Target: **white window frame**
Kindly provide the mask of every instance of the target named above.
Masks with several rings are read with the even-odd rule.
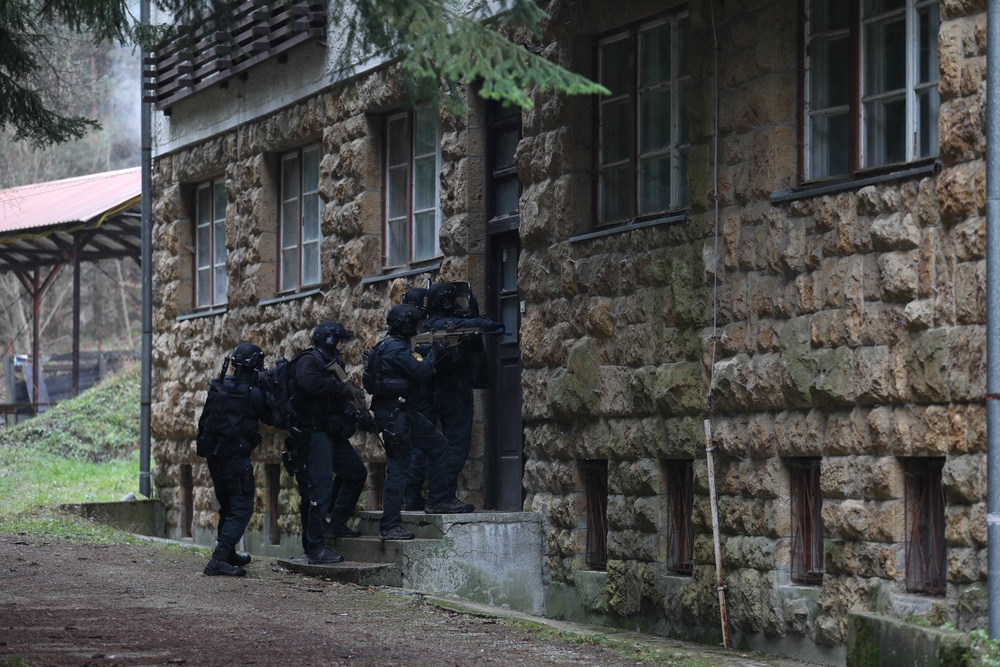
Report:
[[[632,65],[627,74],[628,83],[624,89],[618,83],[621,72],[608,72],[617,80],[600,82],[617,93],[600,99],[598,106],[598,150],[597,219],[600,226],[613,226],[653,217],[686,208],[689,204],[687,161],[690,150],[690,132],[687,115],[686,101],[691,83],[691,75],[683,56],[683,48],[689,44],[690,20],[686,10],[655,21],[646,22],[631,30],[617,32],[600,40],[598,46],[598,79],[604,79],[606,47],[628,39]],[[651,85],[643,85],[639,77],[642,39],[653,30],[667,25],[670,42],[670,71],[667,77]],[[669,144],[643,153],[641,143],[644,132],[641,100],[644,94],[654,95],[663,91],[670,95],[670,107],[665,115],[669,124]],[[644,209],[643,172],[650,160],[669,155],[669,193],[664,207]],[[607,148],[612,142],[607,130],[612,109],[623,104],[627,105],[628,125],[628,153],[615,161],[605,161]],[[628,181],[625,194],[628,200],[623,215],[610,219],[606,200],[607,180],[614,167],[628,169]]]
[[[385,130],[386,144],[384,164],[385,195],[384,200],[383,263],[385,268],[405,266],[411,263],[433,259],[441,255],[439,240],[442,214],[440,207],[440,174],[441,168],[440,127],[435,107],[423,106],[414,110],[392,114],[386,117]],[[422,130],[429,131],[433,122],[433,141],[418,142]]]
[[[293,292],[304,287],[319,285],[321,280],[321,262],[320,253],[322,238],[320,219],[322,206],[319,190],[319,177],[322,149],[318,143],[281,155],[279,179],[279,241],[278,286],[279,293]]]
[[[813,0],[804,0],[806,14],[804,112],[803,176],[805,181],[854,175],[860,171],[883,168],[936,157],[940,151],[937,124],[940,103],[937,91],[939,72],[937,48],[940,13],[938,0],[903,0],[904,6],[875,14],[865,14],[870,0],[818,0],[824,2],[858,3],[851,9],[847,27],[813,34]],[[812,97],[818,67],[813,62],[816,53],[821,52],[821,39],[847,38],[849,57],[856,48],[857,72],[847,65],[847,104],[820,108],[814,105]],[[869,66],[877,54],[871,34],[879,24],[900,16],[905,20],[903,88],[870,92]],[[819,142],[813,135],[817,119],[832,113],[847,114],[846,170],[833,171],[829,165],[814,164],[815,159],[821,157],[829,144]],[[903,153],[897,160],[872,147],[882,135],[878,134],[878,119],[873,110],[883,100],[903,99]],[[921,44],[920,17],[925,12],[934,19],[927,44]],[[921,120],[921,95],[927,98],[927,119]],[[926,80],[921,81],[922,55],[926,58]]]
[[[226,212],[228,203],[224,177],[207,181],[196,186],[195,192],[194,257],[194,290],[195,308],[200,309],[223,305],[227,302],[228,280],[226,270],[227,253],[225,228]]]

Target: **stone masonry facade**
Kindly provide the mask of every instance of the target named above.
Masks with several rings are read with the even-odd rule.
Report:
[[[782,0],[685,4],[691,21],[689,211],[683,220],[594,236],[595,100],[536,93],[534,109],[526,110],[515,162],[521,182],[518,287],[524,304],[520,331],[525,449],[524,510],[542,513],[547,526],[548,612],[717,642],[719,623],[704,420],[711,420],[729,625],[742,645],[841,661],[849,611],[866,611],[971,629],[986,625],[985,224],[985,121],[986,8],[984,0],[941,0],[938,40],[940,156],[925,168],[823,188],[799,185],[800,3]],[[261,345],[270,360],[305,348],[314,323],[339,318],[361,334],[346,356],[356,377],[361,351],[382,335],[385,312],[409,286],[428,279],[467,280],[482,290],[484,248],[482,114],[473,94],[467,118],[442,117],[441,267],[395,280],[365,280],[381,273],[381,114],[400,103],[390,78],[371,74],[348,92],[331,89],[207,140],[158,156],[155,162],[154,450],[157,492],[169,508],[168,524],[181,525],[181,467],[192,466],[194,525],[210,531],[215,519],[209,472],[194,453],[195,420],[224,353],[244,338]],[[275,299],[276,215],[275,152],[314,141],[322,142],[322,292],[301,298]],[[906,464],[918,458],[943,459],[947,579],[943,596],[914,595],[906,592]],[[191,317],[191,184],[222,173],[227,186],[228,305],[221,314]],[[674,6],[674,2],[554,2],[545,56],[594,77],[594,37]],[[788,459],[819,458],[825,571],[818,586],[793,583]],[[666,569],[664,466],[670,460],[693,460],[694,572],[684,577]],[[586,562],[588,513],[583,462],[607,461],[607,560],[605,572],[593,573]],[[480,505],[483,469],[482,428],[476,428],[473,457],[461,480],[466,495]],[[282,473],[282,532],[297,533],[297,493]],[[278,463],[280,435],[272,433],[256,456],[260,466]],[[354,438],[367,462],[385,460],[374,441]]]

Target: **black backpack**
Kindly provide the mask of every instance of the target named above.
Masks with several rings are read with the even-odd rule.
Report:
[[[229,358],[224,361],[221,374],[210,382],[205,405],[199,418],[196,453],[201,457],[218,456],[227,456],[237,453],[246,455],[260,443],[260,437],[257,428],[257,418],[253,414],[249,405],[250,397],[250,384],[228,384],[226,375]],[[228,451],[226,447],[231,449],[234,445],[237,451]]]
[[[259,386],[265,397],[269,409],[272,425],[276,428],[290,431],[295,423],[294,407],[292,403],[295,393],[295,384],[293,372],[293,365],[298,356],[289,361],[282,357],[271,367],[259,372]]]
[[[367,393],[373,396],[380,396],[397,397],[406,395],[409,388],[409,382],[402,378],[382,378],[383,370],[380,356],[390,339],[384,338],[373,347],[366,349],[363,353],[362,385]]]

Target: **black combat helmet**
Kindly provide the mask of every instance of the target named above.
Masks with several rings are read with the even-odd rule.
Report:
[[[232,364],[238,369],[249,369],[259,371],[263,369],[263,362],[264,354],[259,346],[249,343],[240,343],[234,350],[231,356]]]
[[[405,337],[411,337],[416,334],[418,323],[423,319],[424,313],[418,307],[405,303],[394,306],[387,315],[386,320],[390,334]]]
[[[429,312],[437,314],[450,315],[455,314],[456,308],[455,300],[457,289],[452,283],[436,283],[427,288],[426,307]]]
[[[424,288],[415,287],[407,290],[403,295],[401,303],[415,306],[424,310],[427,306],[428,290]]]
[[[317,326],[312,333],[311,338],[315,346],[334,352],[337,344],[341,340],[347,341],[354,339],[354,332],[345,328],[341,323],[330,321],[324,321]]]

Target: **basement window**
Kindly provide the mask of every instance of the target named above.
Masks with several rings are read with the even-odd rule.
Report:
[[[281,544],[281,535],[280,520],[281,516],[279,499],[280,491],[281,465],[276,463],[266,463],[264,467],[267,493],[266,497],[267,503],[267,527],[268,531],[267,538],[269,544],[276,545]]]
[[[179,473],[180,474],[181,513],[180,520],[181,536],[187,538],[193,537],[193,504],[194,500],[192,466],[189,464],[181,464]]]
[[[608,493],[608,460],[588,460],[581,463],[581,470],[584,483],[587,509],[586,556],[586,564],[594,569],[601,570],[606,569],[607,559],[607,515]]]
[[[789,472],[791,511],[792,547],[791,580],[797,583],[811,585],[818,585],[822,583],[824,571],[824,547],[822,513],[822,497],[820,485],[820,458],[795,458],[786,460]]]
[[[942,482],[943,458],[910,458],[903,461],[905,477],[905,490],[906,542],[905,547],[906,569],[906,587],[909,592],[940,596],[945,594],[946,579],[945,502]]]
[[[676,574],[690,576],[693,572],[693,541],[692,508],[694,495],[693,490],[693,462],[689,460],[669,460],[664,463],[664,471],[668,506],[667,519],[667,569]]]

